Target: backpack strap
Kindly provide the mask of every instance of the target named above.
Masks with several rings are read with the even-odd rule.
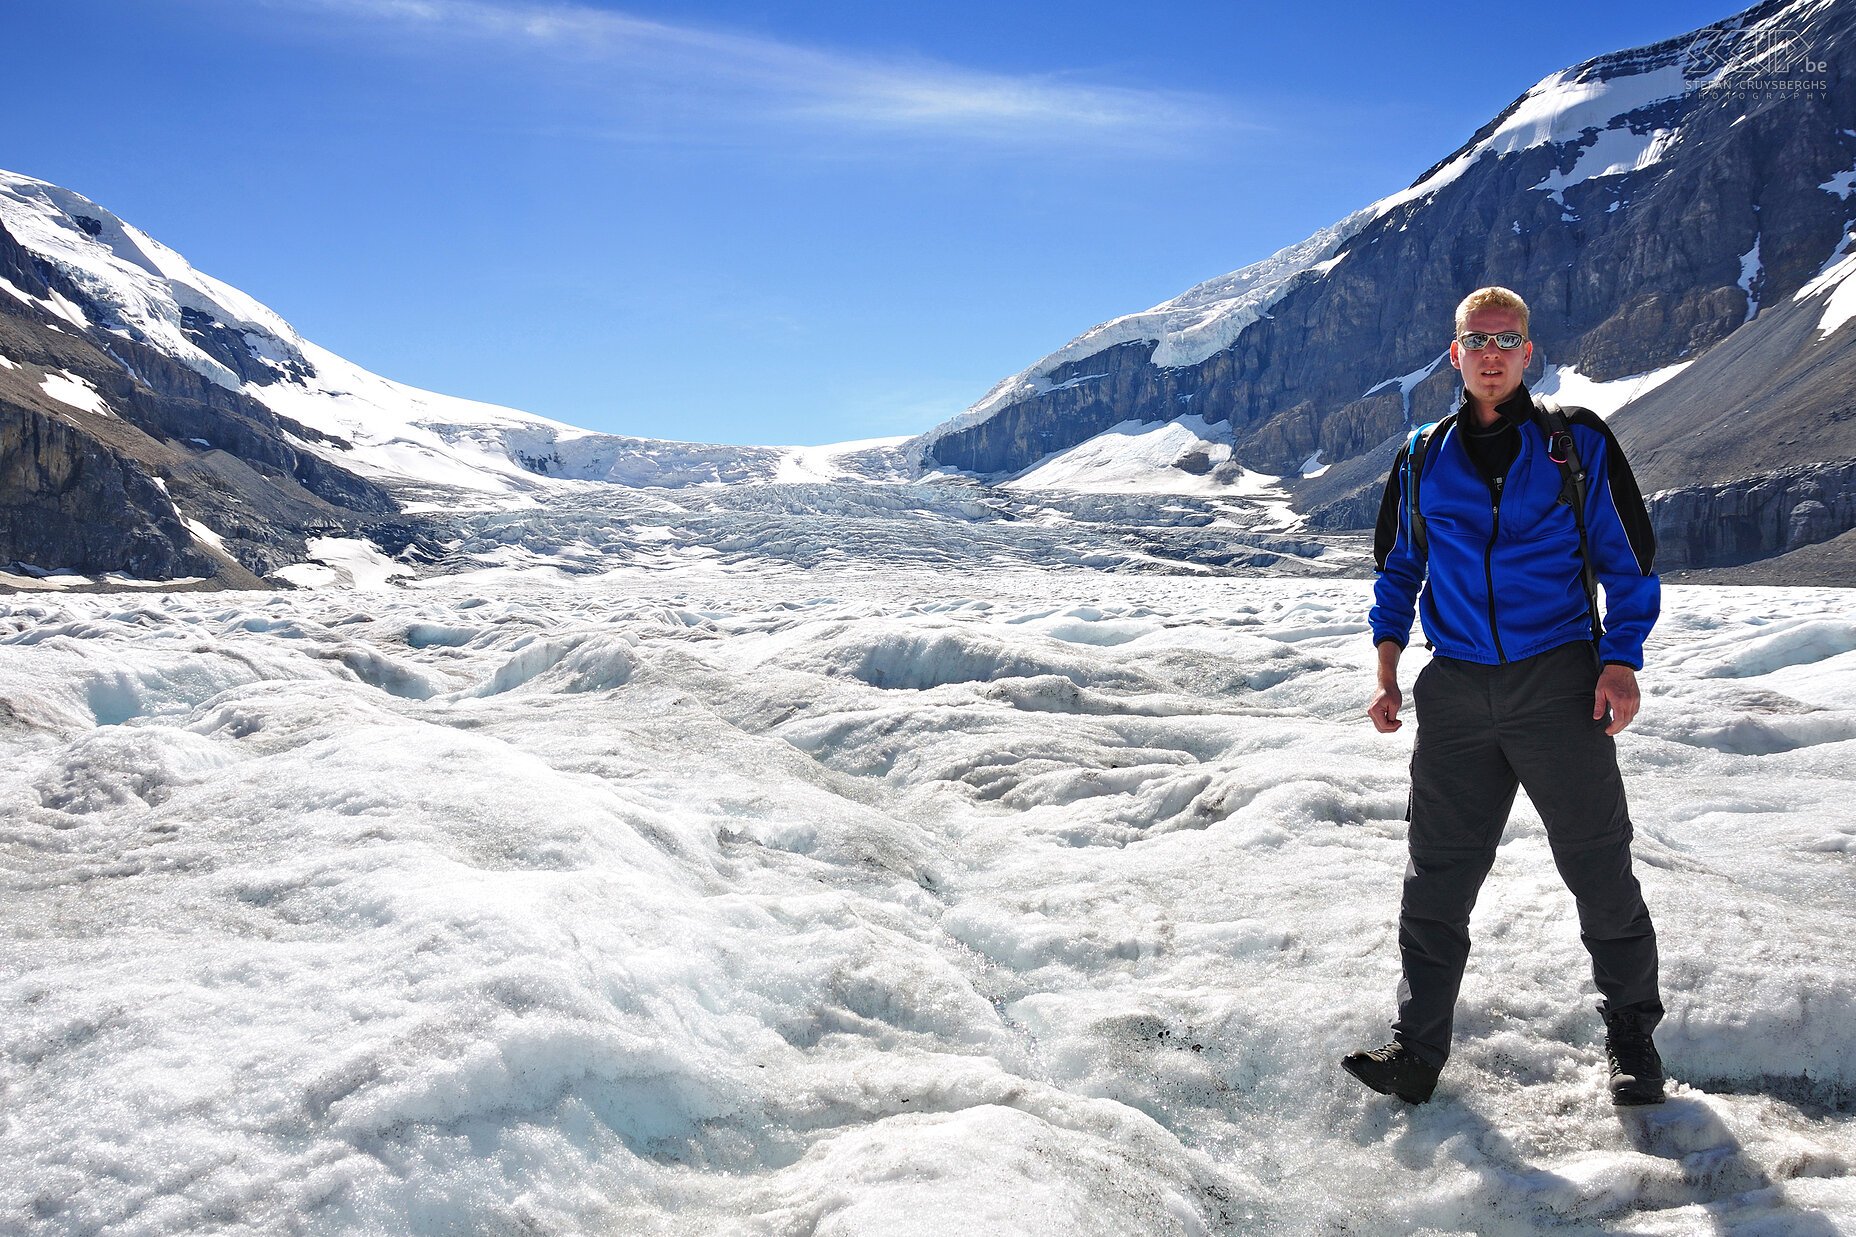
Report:
[[[1457,414],[1451,413],[1438,421],[1419,426],[1412,430],[1408,438],[1404,468],[1406,515],[1406,524],[1411,542],[1420,559],[1428,559],[1428,534],[1419,501],[1419,495],[1424,457],[1432,441],[1455,421]]]
[[[1597,601],[1597,580],[1591,557],[1585,519],[1587,474],[1563,409],[1554,401],[1536,396],[1534,400],[1538,419],[1546,436],[1548,453],[1562,471],[1562,485],[1558,501],[1571,506],[1578,532],[1583,587],[1587,600],[1593,643],[1597,644],[1604,634]]]

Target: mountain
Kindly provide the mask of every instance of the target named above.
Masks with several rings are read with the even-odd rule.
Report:
[[[1849,0],[1776,0],[1681,38],[1597,58],[1542,80],[1409,186],[1259,263],[1201,285],[1162,305],[1100,325],[996,387],[969,411],[908,444],[925,466],[1001,480],[1050,463],[1115,425],[1190,420],[1228,435],[1232,465],[1280,476],[1310,529],[1360,528],[1371,522],[1389,459],[1408,428],[1447,412],[1457,394],[1446,352],[1454,304],[1475,285],[1505,284],[1529,299],[1536,350],[1529,385],[1608,415],[1653,499],[1666,568],[1737,563],[1835,540],[1856,527],[1856,174],[1856,8]],[[1839,561],[1856,567],[1855,545]]]
[[[1091,331],[997,387],[965,414],[916,438],[807,448],[709,445],[612,435],[392,382],[307,341],[277,314],[77,192],[0,171],[0,567],[242,587],[505,566],[581,573],[707,553],[719,565],[759,556],[799,566],[869,552],[889,561],[1002,561],[1128,571],[1356,573],[1389,458],[1408,427],[1441,414],[1455,397],[1444,346],[1455,301],[1481,282],[1517,287],[1534,306],[1535,388],[1610,416],[1651,498],[1666,571],[1761,563],[1736,579],[1856,580],[1856,79],[1856,0],[1777,0],[1679,39],[1595,59],[1542,80],[1414,183],[1267,259]]]
[[[0,171],[0,445],[6,448],[0,522],[0,588],[144,584],[251,587],[263,584],[381,583],[395,576],[484,570],[547,579],[637,568],[729,571],[770,561],[801,569],[836,561],[1024,564],[1027,568],[1336,575],[1363,570],[1361,546],[1297,534],[1276,480],[1243,472],[1218,430],[1192,418],[1110,427],[1089,450],[996,487],[913,467],[900,438],[809,447],[725,446],[593,433],[532,414],[416,389],[369,372],[305,339],[280,316],[84,196],[40,180]]]
[[[886,440],[808,448],[705,445],[593,433],[520,411],[423,391],[376,375],[304,339],[282,317],[240,291],[197,270],[180,255],[83,195],[28,176],[0,174],[0,564],[172,581],[192,577],[243,587],[307,557],[311,540],[363,541],[414,560],[436,558],[454,530],[446,517],[467,510],[520,507],[594,481],[669,488],[731,482],[822,482],[898,478],[900,458]]]

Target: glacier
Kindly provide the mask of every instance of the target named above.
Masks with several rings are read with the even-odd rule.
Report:
[[[1643,715],[1621,738],[1643,882],[1663,940],[1672,1098],[1658,1109],[1612,1109],[1586,961],[1537,816],[1521,799],[1476,915],[1457,1051],[1435,1102],[1417,1110],[1365,1092],[1338,1072],[1341,1053],[1381,1039],[1392,1009],[1409,735],[1378,736],[1362,717],[1371,664],[1365,580],[1213,578],[955,561],[752,562],[713,552],[666,567],[645,557],[585,577],[513,563],[403,583],[336,546],[363,586],[286,593],[42,594],[0,598],[0,882],[0,1163],[0,1229],[47,1234],[518,1232],[673,1234],[1836,1233],[1856,1224],[1856,988],[1850,879],[1856,852],[1856,627],[1847,590],[1672,587],[1650,646]]]

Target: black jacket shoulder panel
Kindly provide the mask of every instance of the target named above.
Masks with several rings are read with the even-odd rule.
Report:
[[[1566,408],[1565,411],[1569,424],[1583,426],[1601,434],[1606,442],[1608,464],[1607,471],[1611,498],[1629,540],[1641,573],[1647,576],[1653,573],[1655,538],[1647,507],[1621,445],[1607,423],[1590,410],[1583,408]]]
[[[1387,559],[1395,546],[1400,529],[1402,496],[1402,474],[1409,451],[1409,439],[1396,453],[1387,478],[1376,523],[1374,543],[1376,570],[1384,571]]]

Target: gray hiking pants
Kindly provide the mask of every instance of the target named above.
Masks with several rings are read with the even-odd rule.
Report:
[[[1412,690],[1417,729],[1413,755],[1409,855],[1398,927],[1403,970],[1395,1034],[1418,1057],[1440,1067],[1449,1055],[1455,1005],[1470,946],[1468,923],[1480,887],[1488,874],[1519,784],[1542,816],[1557,869],[1576,900],[1582,940],[1591,957],[1594,981],[1613,1010],[1643,1013],[1652,1025],[1661,1015],[1655,933],[1630,862],[1631,825],[1613,740],[1591,716],[1598,666],[1592,645],[1579,641],[1506,665],[1491,666],[1436,656],[1421,672]]]

